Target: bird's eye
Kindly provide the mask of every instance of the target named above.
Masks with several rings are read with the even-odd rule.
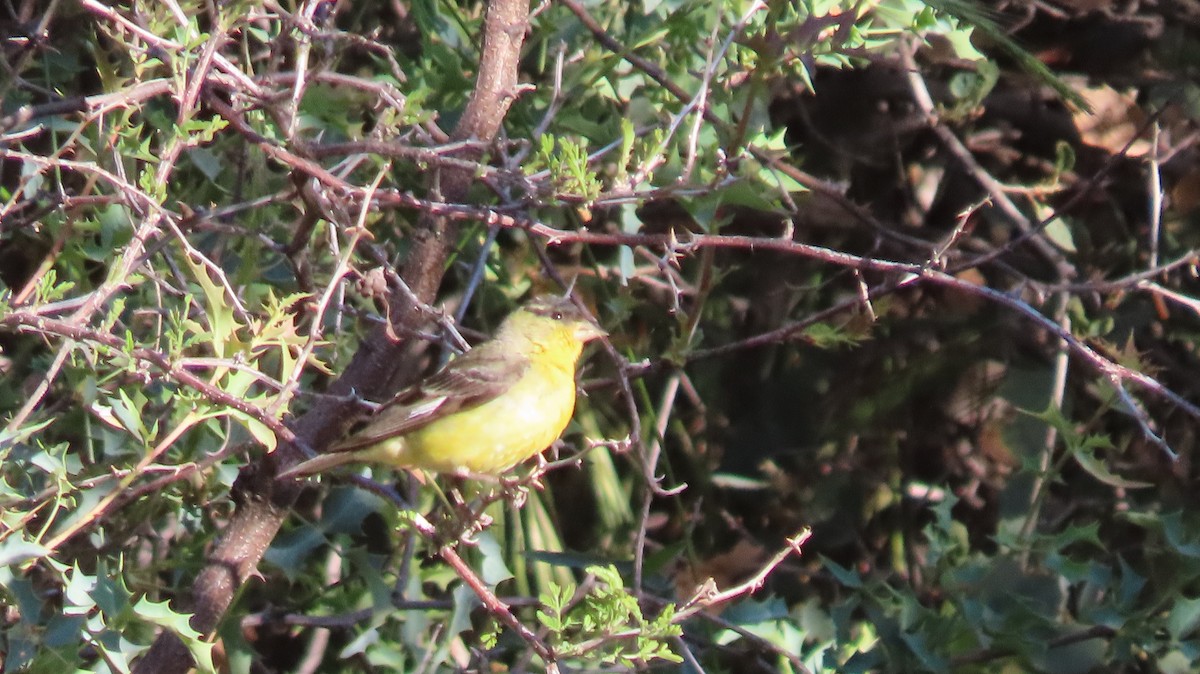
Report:
[[[559,321],[563,319],[563,313],[559,311],[554,311],[551,316],[553,320]]]

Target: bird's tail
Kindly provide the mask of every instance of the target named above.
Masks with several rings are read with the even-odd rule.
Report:
[[[295,465],[279,474],[276,479],[298,478],[315,475],[348,463],[362,461],[358,451],[335,451],[324,453]]]

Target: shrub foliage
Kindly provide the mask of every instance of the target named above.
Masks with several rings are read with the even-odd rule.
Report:
[[[1200,518],[1195,506],[1197,399],[1200,90],[1195,85],[1200,26],[1185,5],[992,9],[956,1],[548,2],[127,2],[14,0],[0,10],[6,36],[0,90],[0,656],[4,672],[497,671],[1194,671],[1200,662]],[[490,331],[527,296],[570,289],[612,336],[588,356],[575,420],[547,458],[499,482],[407,474],[367,467],[305,482],[275,481],[275,472],[338,439],[364,411]]]

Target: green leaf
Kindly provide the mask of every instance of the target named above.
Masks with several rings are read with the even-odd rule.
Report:
[[[215,356],[219,358],[231,357],[233,355],[227,346],[230,341],[235,339],[235,332],[238,327],[234,318],[234,313],[223,286],[213,281],[207,268],[202,262],[193,259],[192,255],[181,256],[192,272],[192,277],[200,287],[206,300],[206,313],[209,323],[209,337]]]
[[[483,558],[481,570],[481,577],[488,586],[493,588],[498,584],[513,577],[504,560],[504,552],[494,536],[485,531],[477,536],[477,547]]]
[[[851,589],[861,589],[864,583],[858,573],[846,568],[827,558],[822,555],[820,558],[824,567],[833,575],[836,580],[844,586]]]
[[[190,616],[173,611],[166,602],[154,602],[143,596],[133,607],[134,613],[143,619],[173,632],[186,646],[202,672],[215,672],[212,657],[213,644],[203,641],[200,633],[192,628],[189,622]]]
[[[1181,641],[1194,635],[1200,625],[1200,598],[1194,599],[1183,596],[1176,598],[1167,618],[1166,625],[1168,632],[1174,640]]]
[[[374,627],[370,627],[361,632],[339,652],[338,657],[342,660],[366,653],[369,648],[380,642],[381,638],[378,628]]]
[[[96,582],[93,597],[98,608],[111,620],[121,615],[129,606],[129,601],[132,595],[126,586],[122,574],[118,572],[111,572],[106,561],[102,559],[97,565]]]
[[[96,586],[96,578],[82,572],[76,565],[69,573],[67,581],[63,589],[64,602],[63,611],[64,615],[87,615],[95,605],[92,594]]]
[[[1098,443],[1084,446],[1079,446],[1072,449],[1072,456],[1080,466],[1097,480],[1112,487],[1128,489],[1148,488],[1156,485],[1152,483],[1134,480],[1125,479],[1111,472],[1103,460],[1097,456],[1096,451],[1097,446],[1103,446],[1111,449],[1111,442],[1104,438],[1094,438]]]
[[[296,580],[300,575],[306,563],[315,551],[324,547],[328,540],[324,532],[319,528],[309,525],[305,525],[277,536],[263,556],[264,560],[280,568],[290,580]]]
[[[1181,510],[1163,514],[1157,519],[1161,524],[1164,536],[1173,549],[1180,554],[1193,559],[1200,559],[1200,532],[1193,522],[1185,522]]]
[[[0,541],[0,567],[11,566],[17,566],[29,561],[34,560],[49,554],[51,550],[37,543],[26,540],[18,536],[10,536]]]
[[[471,613],[482,604],[477,594],[468,586],[460,583],[453,591],[453,610],[448,625],[446,637],[454,637],[472,628]]]
[[[1059,217],[1054,217],[1045,226],[1044,231],[1047,237],[1052,242],[1061,249],[1067,252],[1072,253],[1078,252],[1069,227],[1063,219]]]

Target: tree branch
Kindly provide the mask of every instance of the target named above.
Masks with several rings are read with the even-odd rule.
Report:
[[[299,460],[303,456],[295,444],[284,444],[274,453],[244,468],[231,492],[238,509],[193,585],[193,629],[211,635],[226,612],[240,586],[253,575],[258,563],[278,531],[300,491],[299,482],[274,480],[279,468]],[[516,92],[517,64],[528,23],[528,0],[495,0],[488,7],[479,73],[474,93],[454,133],[454,138],[492,142]],[[379,326],[365,339],[346,370],[330,389],[337,395],[354,391],[379,398],[391,393],[415,373],[410,359],[404,357],[409,340],[394,340],[395,325],[404,326],[418,317],[407,295],[396,291],[391,298],[393,326]],[[426,212],[420,219],[411,251],[401,274],[413,296],[425,304],[435,299],[449,251],[457,239],[456,220]],[[296,436],[312,447],[323,447],[344,432],[350,403],[329,402],[312,410],[294,422]],[[182,642],[173,633],[163,632],[134,669],[135,674],[184,674],[193,662]],[[454,201],[464,201],[473,180],[472,170],[450,165],[433,172],[425,189],[439,198]],[[463,154],[478,152],[468,143]]]

